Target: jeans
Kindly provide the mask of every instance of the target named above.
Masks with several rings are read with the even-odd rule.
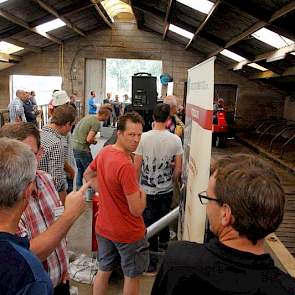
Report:
[[[164,194],[154,195],[147,195],[147,204],[143,214],[144,221],[146,226],[147,227],[157,221],[164,216],[170,212],[170,208],[172,200],[173,191]],[[157,252],[158,250],[158,238],[161,243],[168,243],[170,236],[169,227],[166,227],[158,234],[149,239],[150,246],[150,250]]]
[[[93,159],[90,151],[79,151],[74,149],[74,155],[78,172],[77,174],[76,185],[76,189],[79,189],[82,185],[83,181],[83,175],[89,164],[91,163]]]

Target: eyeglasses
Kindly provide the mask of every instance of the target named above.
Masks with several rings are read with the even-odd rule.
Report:
[[[215,198],[209,197],[208,198],[207,193],[208,192],[204,191],[200,193],[199,192],[198,196],[200,200],[201,204],[205,205],[208,204],[209,201],[214,201],[221,205],[222,203],[221,201]]]

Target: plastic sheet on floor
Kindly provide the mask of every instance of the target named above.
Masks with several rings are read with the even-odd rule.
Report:
[[[95,276],[98,269],[97,262],[95,258],[88,257],[87,255],[83,254],[82,254],[78,256],[70,263],[69,268],[70,278],[75,281],[81,283],[92,284],[93,281]]]

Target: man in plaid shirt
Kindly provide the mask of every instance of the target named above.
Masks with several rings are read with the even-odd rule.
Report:
[[[42,146],[44,150],[42,157],[39,164],[40,169],[47,172],[52,176],[55,187],[59,194],[60,198],[63,204],[66,195],[67,185],[66,175],[64,171],[65,161],[65,154],[63,141],[63,137],[67,135],[71,130],[73,123],[74,125],[76,114],[76,110],[70,105],[65,104],[56,108],[52,116],[49,124],[42,129],[41,134],[41,140]]]
[[[68,271],[68,262],[65,236],[68,231],[77,218],[81,215],[85,208],[84,193],[88,185],[83,186],[80,191],[69,194],[66,201],[65,210],[61,204],[60,199],[50,175],[42,171],[38,170],[36,176],[33,192],[28,205],[21,218],[19,225],[19,235],[27,237],[30,241],[30,249],[42,262],[45,269],[49,275],[54,287],[54,294],[69,294]],[[6,137],[18,139],[29,145],[35,154],[37,159],[40,160],[42,151],[40,148],[40,135],[38,129],[31,123],[13,123],[3,126],[0,130],[0,137]]]
[[[16,98],[11,102],[9,106],[8,105],[9,111],[10,121],[13,122],[22,122],[20,121],[26,122],[26,120],[23,103],[29,100],[29,97],[27,93],[23,90],[17,90],[16,93]]]

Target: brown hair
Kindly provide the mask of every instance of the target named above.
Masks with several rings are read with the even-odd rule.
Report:
[[[245,236],[254,244],[258,241],[277,229],[283,219],[285,200],[285,195],[279,179],[277,175],[272,168],[264,161],[252,155],[240,154],[224,157],[216,162],[213,171],[216,181],[215,191],[217,199],[223,204],[227,204],[231,209],[234,220],[232,226],[241,236]]]
[[[17,123],[10,123],[3,126],[0,130],[0,137],[7,137],[12,139],[16,139],[21,141],[25,140],[28,136],[33,136],[36,140],[38,148],[40,147],[40,133],[38,129],[35,124],[27,122],[19,122]]]
[[[69,121],[69,123],[73,123],[75,120],[76,116],[76,112],[75,108],[71,105],[67,104],[56,107],[51,118],[51,123],[55,124],[59,126],[63,126],[67,124]]]
[[[122,132],[125,131],[126,127],[126,124],[128,120],[132,122],[133,123],[137,123],[142,124],[143,127],[144,125],[144,121],[142,117],[136,112],[128,112],[123,115],[119,117],[117,126],[117,130]]]
[[[98,113],[99,115],[103,115],[110,114],[112,112],[112,108],[111,104],[102,104],[99,109]]]

